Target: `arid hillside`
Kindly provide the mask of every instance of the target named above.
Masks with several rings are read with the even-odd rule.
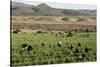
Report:
[[[54,8],[45,3],[42,3],[36,6],[37,5],[30,5],[25,3],[15,2],[11,2],[11,10],[12,10],[11,14],[14,16],[70,16],[68,15],[73,16],[96,16],[96,10],[80,9],[78,10],[70,9],[66,9]]]
[[[64,31],[62,32],[69,31],[84,32],[95,32],[96,30],[96,20],[95,16],[52,16],[54,17],[50,16],[12,16],[12,28],[13,30],[20,29],[23,31],[24,30],[29,30],[27,31],[31,30],[32,32],[35,31],[40,31],[38,30],[50,32],[53,31]]]

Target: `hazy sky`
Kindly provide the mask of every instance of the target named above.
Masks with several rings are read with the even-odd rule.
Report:
[[[87,5],[83,4],[81,5],[77,4],[73,4],[63,3],[59,3],[49,2],[45,2],[47,4],[52,7],[54,8],[58,8],[71,9],[90,9],[91,10],[96,9],[96,6],[94,5]],[[17,2],[21,2],[33,5],[37,5],[43,3],[44,3],[44,2],[38,1],[34,1],[30,0],[32,1],[26,0],[11,0]]]

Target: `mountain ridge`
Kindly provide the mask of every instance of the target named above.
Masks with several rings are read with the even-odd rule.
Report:
[[[23,3],[17,2],[11,2],[11,14],[14,16],[65,16],[69,15],[70,16],[71,15],[72,16],[76,15],[74,16],[95,16],[96,14],[96,10],[87,10],[81,9],[81,10],[67,9],[59,9],[61,8],[57,9],[59,8],[54,8],[48,5],[49,4],[42,3],[36,6],[35,5],[31,5]]]

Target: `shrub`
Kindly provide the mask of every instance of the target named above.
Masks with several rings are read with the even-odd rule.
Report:
[[[64,33],[68,33],[68,31],[64,31]]]
[[[90,17],[90,19],[96,20],[96,17]]]
[[[68,17],[64,17],[60,20],[67,21],[70,19]]]
[[[89,32],[89,31],[88,27],[85,31],[85,32]]]
[[[85,21],[87,19],[83,18],[77,18],[77,21]]]
[[[38,31],[36,32],[38,33],[43,33],[45,32],[40,30]]]
[[[17,29],[13,31],[13,33],[17,33],[16,34],[22,31],[19,29]]]

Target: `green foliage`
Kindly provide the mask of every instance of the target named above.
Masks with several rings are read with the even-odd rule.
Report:
[[[86,21],[86,18],[83,17],[83,18],[78,17],[77,20],[78,21]]]
[[[97,17],[94,16],[90,17],[90,19],[96,20],[96,18]]]
[[[17,29],[12,32],[14,33],[18,33],[22,31],[19,29]]]
[[[55,35],[55,34],[45,33],[41,33],[36,35],[34,34],[12,34],[12,51],[11,49],[12,53],[12,59],[11,57],[12,63],[10,63],[14,66],[21,65],[29,65],[48,64],[69,63],[81,62],[85,62],[96,61],[96,33],[92,32],[87,32],[89,33],[77,33],[71,37],[67,37],[68,32],[64,34],[64,37],[60,36],[62,35],[56,36]],[[75,56],[73,52],[71,51],[73,50],[68,49],[68,44],[71,44],[69,43],[74,43],[74,47],[75,46],[81,51],[79,55],[77,56]],[[24,50],[20,47],[22,43],[27,43],[32,45],[33,49],[31,52],[29,52],[25,50]],[[91,48],[91,49],[88,53],[84,53],[86,54],[86,57],[82,57],[84,52],[83,52],[85,47]],[[60,41],[62,42],[62,46],[61,47],[57,47],[57,42]],[[78,46],[77,45],[79,41],[82,45],[80,47]],[[46,43],[45,44],[45,46],[41,46],[42,42]],[[88,37],[84,35],[86,35],[89,34],[89,36]]]
[[[63,17],[62,20],[64,21],[68,21],[70,19],[67,17]]]

